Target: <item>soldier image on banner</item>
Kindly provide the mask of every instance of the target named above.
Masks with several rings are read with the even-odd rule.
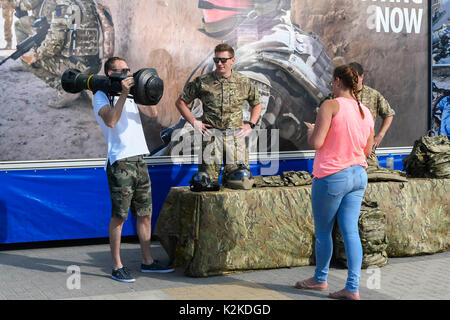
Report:
[[[318,36],[304,31],[291,22],[291,0],[239,0],[212,0],[208,1],[198,0],[198,7],[203,12],[203,27],[201,31],[210,37],[231,45],[236,49],[236,62],[233,68],[249,78],[258,89],[262,104],[261,120],[257,123],[257,129],[268,129],[268,146],[270,146],[270,130],[274,129],[279,130],[279,151],[307,149],[306,130],[303,121],[314,121],[314,108],[330,90],[331,73],[334,67],[331,60]],[[179,122],[161,133],[162,140],[170,146],[162,150],[156,149],[152,153],[169,155],[172,148],[180,140],[177,135],[193,129],[182,117]],[[193,71],[185,83],[191,81],[196,74],[203,74],[214,70],[211,52]],[[198,118],[202,115],[201,101],[195,100],[191,110],[194,116]],[[249,120],[250,106],[244,105],[244,120]],[[182,131],[175,130],[183,127]]]
[[[12,29],[13,21],[14,9],[16,6],[16,0],[1,0],[0,5],[2,6],[0,6],[2,10],[2,15],[4,22],[4,40],[6,41],[6,45],[0,49],[12,49],[12,37],[13,39]]]
[[[19,18],[15,25],[16,36],[18,44],[34,34],[36,30],[36,25],[48,23],[45,37],[38,47],[33,48],[21,56],[25,68],[42,80],[51,87],[57,90],[57,100],[50,103],[49,107],[59,108],[68,106],[81,96],[81,93],[75,94],[66,93],[61,86],[61,76],[66,69],[77,69],[83,73],[95,74],[100,71],[103,58],[111,56],[114,50],[114,26],[108,8],[99,4],[94,0],[20,0],[16,9],[16,14]]]

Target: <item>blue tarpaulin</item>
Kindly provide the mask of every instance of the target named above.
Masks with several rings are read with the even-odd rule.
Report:
[[[66,169],[0,171],[0,183],[1,187],[0,200],[0,243],[12,243],[108,237],[108,230],[111,208],[106,172],[101,168],[74,168]],[[158,165],[149,167],[152,184],[152,193],[153,207],[152,228],[155,224],[159,212],[171,185],[187,185],[190,178],[197,166]],[[136,235],[135,226],[136,219],[129,214],[129,218],[123,228],[123,235]]]
[[[99,238],[108,237],[108,230],[111,207],[106,173],[102,167],[94,168],[79,168],[24,170],[0,171],[0,244],[62,240]],[[148,166],[152,184],[152,197],[153,205],[152,228],[153,230],[165,199],[171,187],[178,186],[187,186],[192,176],[197,170],[197,164],[161,164]],[[276,162],[277,174],[292,170],[312,171],[313,159],[289,159]],[[136,235],[135,225],[136,219],[129,214],[129,219],[125,222],[122,235]],[[250,165],[251,171],[255,176],[263,173],[264,163]],[[402,169],[401,156],[396,156],[396,169]],[[385,166],[385,157],[380,157],[380,164]]]

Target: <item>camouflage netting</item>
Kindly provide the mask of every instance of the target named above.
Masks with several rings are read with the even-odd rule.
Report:
[[[375,202],[369,202],[363,201],[358,222],[359,233],[363,250],[363,255],[362,268],[364,269],[370,266],[375,266],[382,267],[388,263],[388,257],[386,251],[387,246],[386,227],[386,214],[378,208],[378,204]],[[337,261],[348,267],[343,238],[337,223],[335,223],[335,227],[333,232],[334,250],[333,254]]]
[[[414,179],[410,178],[407,183],[399,182],[391,182],[369,183],[365,196],[365,201],[376,201],[380,210],[386,213],[386,232],[388,243],[386,251],[389,257],[409,256],[434,253],[450,249],[450,197],[448,196],[450,184],[450,179]]]
[[[159,239],[177,266],[185,266],[186,275],[199,277],[217,275],[234,271],[285,267],[304,266],[312,263],[314,254],[314,226],[310,201],[311,185],[302,186],[254,188],[250,190],[234,190],[226,189],[216,192],[192,192],[186,187],[171,188],[159,216],[154,233],[155,238]],[[379,211],[386,213],[387,256],[394,257],[426,254],[449,250],[450,209],[450,200],[448,196],[450,179],[409,179],[408,182],[370,182],[364,200],[370,202],[377,202]]]
[[[314,228],[310,202],[310,188],[292,187],[265,188],[249,190],[235,190],[227,189],[217,192],[205,192],[195,193],[183,188],[172,188],[163,206],[154,233],[169,253],[175,253],[175,266],[184,265],[186,274],[192,276],[208,276],[222,274],[232,271],[309,265],[313,254]],[[163,236],[175,236],[178,240],[176,248],[168,249]]]
[[[412,177],[435,178],[450,178],[450,141],[446,135],[439,135],[434,137],[424,136],[415,141],[411,154],[403,159],[403,163],[407,174]]]

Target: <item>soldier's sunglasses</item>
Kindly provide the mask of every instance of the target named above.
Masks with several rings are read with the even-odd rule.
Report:
[[[130,68],[123,68],[119,69],[115,68],[112,68],[112,71],[116,72],[120,72],[122,74],[128,74],[129,71],[130,73]]]
[[[219,61],[223,64],[227,62],[226,61],[233,58],[233,57],[226,58],[222,58],[214,57],[213,59],[214,63],[218,63]]]

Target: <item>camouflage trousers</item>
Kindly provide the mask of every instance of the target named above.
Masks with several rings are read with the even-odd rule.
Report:
[[[238,167],[238,164],[244,163],[249,168],[249,157],[247,148],[245,142],[245,138],[236,138],[233,134],[233,130],[230,130],[230,134],[219,130],[213,130],[213,135],[209,137],[204,137],[202,143],[201,154],[199,154],[198,165],[198,170],[207,172],[213,181],[218,181],[221,173],[222,164],[224,164],[224,168],[222,178],[222,184],[224,181],[223,177],[228,173],[232,171]]]
[[[112,165],[108,162],[107,169],[107,175],[111,199],[112,209],[111,213],[112,217],[119,217],[126,220],[130,209],[133,216],[146,216],[152,214],[151,182],[145,160],[140,155],[137,161],[117,160]]]
[[[61,75],[69,68],[78,70],[85,74],[96,74],[101,68],[100,60],[96,59],[80,58],[76,61],[72,61],[65,57],[58,55],[60,56],[47,57],[34,63],[29,69],[33,74],[42,80],[51,87],[60,91],[63,91],[61,83]]]
[[[6,42],[6,46],[7,48],[11,48],[13,35],[12,32],[12,26],[14,11],[14,4],[5,0],[2,0],[2,15],[4,22],[4,38]]]

